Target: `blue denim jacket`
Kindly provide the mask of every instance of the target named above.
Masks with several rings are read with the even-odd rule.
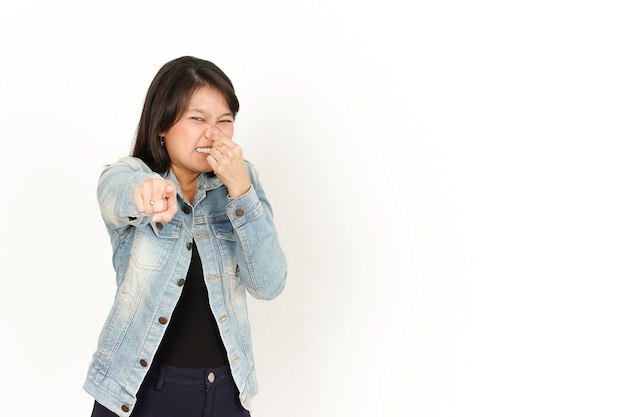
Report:
[[[211,307],[227,352],[233,376],[240,392],[240,399],[244,407],[250,408],[251,398],[258,392],[246,303],[246,291],[257,299],[273,299],[284,289],[286,275],[286,258],[280,246],[271,210],[253,166],[246,162],[252,188],[247,194],[235,199],[228,197],[226,188],[217,177],[205,173],[200,176],[193,206],[184,201],[177,179],[171,172],[163,177],[173,181],[177,187],[178,211],[169,223],[153,223],[150,216],[138,212],[132,194],[133,189],[149,177],[160,177],[138,158],[126,157],[106,168],[101,175],[98,186],[98,199],[102,215],[111,240],[117,287],[114,303],[99,336],[97,350],[89,367],[84,389],[101,404],[121,416],[129,416],[135,404],[137,392],[157,350],[182,289],[191,260],[192,240],[195,240],[201,260]]]

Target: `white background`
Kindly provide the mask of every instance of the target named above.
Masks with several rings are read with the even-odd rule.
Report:
[[[255,417],[416,416],[626,416],[625,254],[626,244],[625,198],[626,16],[618,1],[310,1],[19,1],[0,5],[1,250],[0,255],[0,400],[2,416],[89,416],[93,402],[81,387],[96,340],[115,293],[109,243],[95,201],[95,184],[103,165],[129,153],[145,92],[160,65],[186,53],[214,61],[232,78],[242,105],[234,135],[258,170],[271,201],[290,267],[287,290],[274,302],[249,301],[261,393],[253,401]]]

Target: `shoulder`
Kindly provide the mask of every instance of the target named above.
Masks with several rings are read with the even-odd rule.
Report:
[[[257,182],[258,180],[259,175],[257,170],[255,166],[248,160],[244,159],[244,161],[248,175],[249,175],[251,182]]]
[[[129,169],[133,171],[140,172],[151,173],[153,172],[148,166],[145,162],[138,158],[130,156],[124,156],[113,163],[105,166],[105,171],[115,169]]]

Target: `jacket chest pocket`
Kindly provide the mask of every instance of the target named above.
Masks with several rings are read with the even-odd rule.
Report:
[[[145,227],[138,229],[135,235],[131,252],[131,257],[136,266],[140,268],[158,270],[162,270],[171,254],[175,244],[181,236],[182,230],[182,224],[174,219],[167,223],[150,223]]]
[[[229,274],[236,274],[237,270],[237,265],[235,253],[237,242],[237,238],[231,223],[229,219],[211,222],[211,226],[219,251],[224,271]]]

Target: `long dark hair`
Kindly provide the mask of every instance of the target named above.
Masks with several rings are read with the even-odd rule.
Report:
[[[184,56],[166,63],[155,76],[147,92],[136,135],[131,155],[144,161],[156,173],[166,173],[170,167],[170,159],[165,148],[161,143],[160,133],[167,132],[178,120],[182,114],[187,108],[192,95],[198,89],[207,85],[215,88],[222,93],[234,118],[239,110],[239,103],[231,81],[221,69],[211,62],[190,56]]]

